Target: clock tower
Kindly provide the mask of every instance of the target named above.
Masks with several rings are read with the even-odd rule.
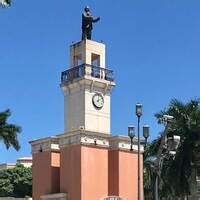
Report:
[[[78,130],[83,129],[89,131],[100,133],[110,134],[110,107],[111,91],[114,85],[115,86],[113,74],[113,71],[106,68],[105,59],[105,44],[90,40],[85,39],[81,41],[70,46],[70,66],[68,70],[62,72],[61,81],[61,87],[64,94],[64,120],[65,132],[69,132]]]
[[[137,200],[140,193],[140,200],[144,200],[143,193],[143,149],[142,144],[138,155],[137,139],[135,137],[131,142],[128,136],[122,135],[112,135],[110,129],[110,120],[111,94],[112,90],[115,85],[113,71],[106,67],[105,48],[105,44],[91,40],[92,23],[97,22],[100,18],[94,18],[91,14],[88,7],[86,6],[82,15],[82,40],[71,45],[70,48],[70,61],[69,68],[61,73],[61,81],[60,86],[64,95],[64,133],[31,141],[33,160],[33,199],[36,200],[130,200]],[[140,163],[140,187],[138,187],[137,179],[138,169],[138,160]]]

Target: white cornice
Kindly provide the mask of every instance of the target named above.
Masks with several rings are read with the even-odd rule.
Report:
[[[126,150],[130,151],[131,147],[130,138],[127,136],[111,136],[109,140],[110,142],[110,148],[113,149],[117,149]],[[132,144],[133,151],[137,152],[138,151],[137,140],[138,139],[134,139],[133,142],[133,146]],[[143,154],[144,149],[143,145],[140,146],[140,150]]]
[[[39,153],[37,152],[50,151],[59,151],[59,143],[58,143],[59,141],[57,137],[55,136],[53,137],[42,138],[34,141],[32,141],[30,142],[32,149],[32,154]]]
[[[68,146],[80,144],[81,145],[85,145],[97,147],[102,147],[110,149],[114,149],[125,150],[130,151],[131,147],[130,138],[127,136],[113,136],[109,134],[99,133],[97,132],[87,131],[83,129],[79,129],[81,130],[75,130],[64,134],[60,134],[53,137],[48,137],[33,141],[30,142],[32,146],[32,154],[45,151],[59,151],[60,149]],[[137,138],[136,137],[133,141],[133,151],[137,152],[138,150],[137,142]],[[141,147],[140,149],[142,154],[144,152],[143,139],[141,139]]]
[[[67,146],[79,144],[86,145],[92,145],[102,147],[109,147],[109,136],[106,134],[100,134],[98,133],[81,130],[77,131],[76,131],[66,134],[64,134],[59,137],[59,142],[60,148],[66,147]]]
[[[115,86],[115,82],[106,80],[104,79],[96,78],[89,75],[86,75],[80,78],[77,78],[73,80],[66,83],[60,85],[64,93],[65,94],[69,93],[73,88],[74,91],[74,89],[78,90],[83,89],[91,89],[91,84],[93,88],[94,87],[95,87],[103,89],[106,93],[109,92],[111,92],[112,88]]]

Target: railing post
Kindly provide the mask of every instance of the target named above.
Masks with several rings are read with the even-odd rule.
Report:
[[[105,71],[106,72],[104,68],[100,68],[101,74],[101,79],[104,79],[105,81],[105,73],[106,75]]]
[[[90,76],[91,76],[92,72],[92,66],[85,64],[85,75]]]

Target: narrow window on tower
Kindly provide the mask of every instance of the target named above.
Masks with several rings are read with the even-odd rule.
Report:
[[[83,64],[83,61],[81,55],[76,55],[75,57],[74,55],[73,62],[73,67],[77,67],[73,70],[72,70],[70,75],[74,78],[82,77],[83,76],[85,72]]]
[[[74,67],[84,64],[83,63],[81,56],[82,55],[76,55],[75,57],[74,55],[74,60],[73,61]]]
[[[92,66],[99,67],[100,67],[100,55],[94,54],[92,52],[91,60],[92,58],[91,62]]]
[[[100,55],[96,54],[93,54],[93,52],[91,58],[92,72],[92,76],[98,78],[100,78]]]

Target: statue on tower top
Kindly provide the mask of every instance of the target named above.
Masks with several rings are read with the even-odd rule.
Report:
[[[82,14],[82,40],[87,39],[91,40],[93,25],[92,23],[95,23],[99,21],[100,19],[100,17],[96,17],[95,19],[95,17],[91,15],[90,9],[87,5],[84,9],[84,10]]]

